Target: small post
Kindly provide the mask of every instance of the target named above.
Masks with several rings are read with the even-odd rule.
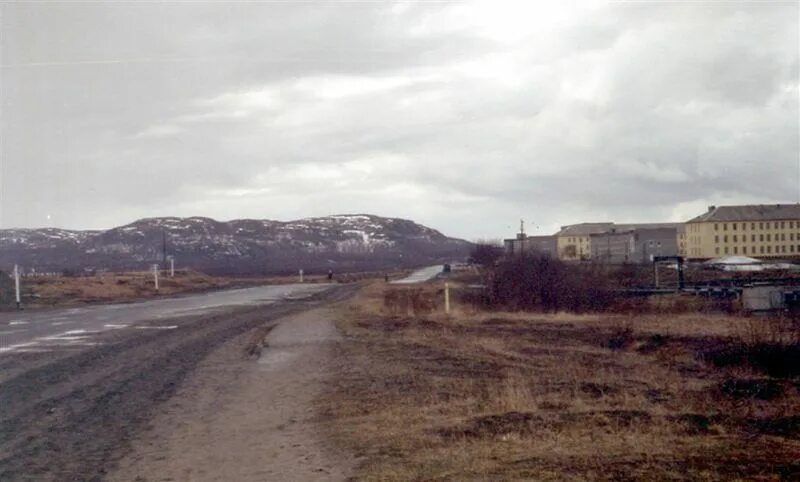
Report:
[[[448,314],[450,313],[450,302],[449,283],[445,282],[444,296],[445,304],[445,313]]]
[[[654,284],[656,289],[658,289],[659,285],[659,284],[658,261],[654,259],[653,265],[654,275]]]
[[[20,275],[18,265],[15,264],[14,267],[15,291],[15,295],[16,305],[17,309],[21,309],[20,286]]]
[[[174,258],[172,257],[170,257],[170,277],[174,277],[175,272],[174,271]]]
[[[304,283],[304,271],[305,270],[301,269],[299,271],[299,281],[301,284]]]
[[[158,291],[159,289],[158,268],[159,268],[158,264],[153,264],[152,267],[154,279],[155,290]]]

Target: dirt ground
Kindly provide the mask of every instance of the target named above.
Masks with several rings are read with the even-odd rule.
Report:
[[[266,345],[257,360],[243,360],[238,349],[220,350],[201,362],[197,369],[159,415],[152,420],[150,429],[133,444],[132,451],[108,479],[118,481],[169,481],[173,480],[222,481],[315,480],[334,481],[347,479],[355,462],[350,457],[331,452],[316,428],[313,401],[320,394],[322,380],[329,376],[333,346],[338,340],[332,309],[318,309],[283,319],[266,337]]]

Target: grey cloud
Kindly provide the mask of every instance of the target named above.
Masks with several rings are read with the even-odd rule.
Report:
[[[531,218],[543,230],[580,220],[659,221],[702,202],[794,201],[798,196],[798,6],[613,4],[594,10],[577,10],[558,23],[506,38],[453,17],[450,4],[316,3],[301,4],[155,4],[3,5],[2,80],[0,226],[104,227],[155,214],[288,218],[351,211],[411,217],[453,234],[472,238],[510,235],[519,217]],[[468,11],[472,4],[453,4]]]

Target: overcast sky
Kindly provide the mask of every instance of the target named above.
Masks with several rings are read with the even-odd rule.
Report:
[[[139,3],[1,4],[0,227],[108,228],[143,217],[164,215],[288,219],[337,213],[368,213],[413,219],[452,235],[471,239],[511,237],[524,217],[532,234],[549,234],[563,224],[585,221],[651,222],[684,220],[701,213],[710,204],[800,202],[798,7],[796,3],[645,2],[600,4],[553,2],[263,2],[247,3]]]

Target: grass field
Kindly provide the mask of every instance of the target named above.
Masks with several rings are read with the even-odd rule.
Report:
[[[433,285],[400,294],[394,287],[373,283],[345,308],[339,326],[346,338],[341,345],[342,372],[320,404],[322,420],[337,443],[361,455],[360,480],[763,480],[800,479],[800,369],[798,327],[788,322],[708,314],[644,315],[597,315],[486,313],[457,306],[450,317],[441,313],[441,287]]]

